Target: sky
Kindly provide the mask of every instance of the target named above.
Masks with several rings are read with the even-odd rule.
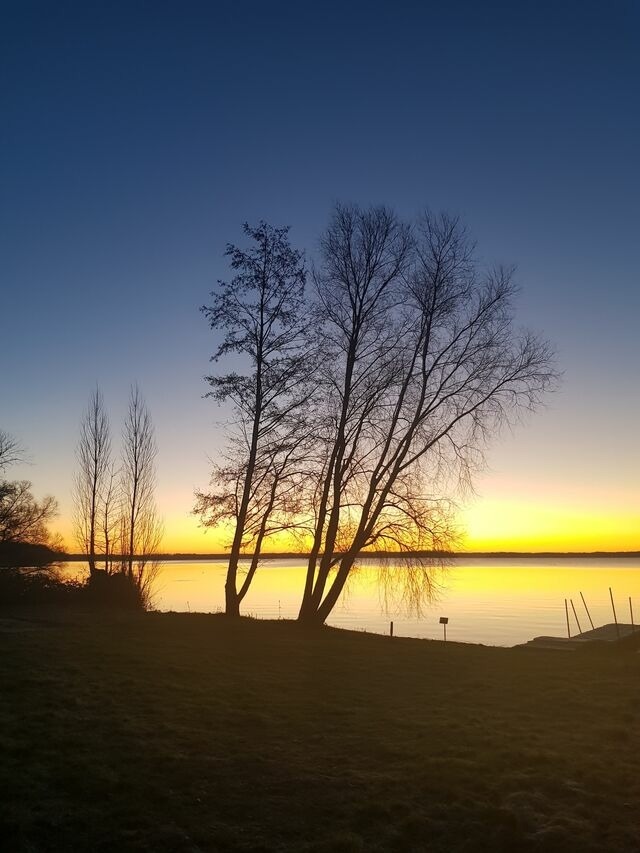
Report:
[[[640,385],[638,226],[640,222],[640,7],[633,1],[319,3],[196,2],[61,3],[4,0],[0,38],[0,425],[28,448],[28,463],[12,468],[10,477],[31,479],[35,495],[55,494],[61,507],[57,527],[71,548],[71,490],[79,422],[91,391],[99,383],[108,405],[114,436],[119,436],[130,385],[138,382],[154,419],[158,444],[158,503],[166,524],[166,551],[220,551],[224,537],[201,529],[191,513],[194,489],[207,486],[210,463],[223,447],[222,414],[204,395],[216,339],[199,310],[218,278],[227,277],[224,244],[241,238],[242,221],[291,225],[291,241],[312,259],[335,202],[385,203],[410,218],[426,207],[460,214],[475,237],[484,262],[516,263],[521,289],[517,323],[543,333],[556,346],[563,382],[542,410],[495,438],[473,494],[461,498],[460,519],[468,550],[628,550],[640,548]]]

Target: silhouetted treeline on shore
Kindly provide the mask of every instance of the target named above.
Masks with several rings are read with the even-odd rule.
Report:
[[[493,558],[497,559],[514,558],[522,559],[551,558],[600,558],[623,557],[636,558],[640,557],[640,551],[622,551],[454,551],[446,553],[447,558],[458,560],[468,558]],[[228,553],[216,552],[205,553],[188,552],[149,554],[152,559],[164,562],[192,560],[228,560]],[[401,560],[423,557],[442,557],[444,552],[396,552],[374,551],[372,552],[361,552],[358,556],[358,560],[378,559],[403,561]],[[266,561],[289,559],[308,559],[310,553],[306,551],[262,552],[259,559]],[[86,554],[69,554],[63,556],[66,562],[86,562]],[[241,555],[240,560],[249,560],[253,558],[253,552]]]

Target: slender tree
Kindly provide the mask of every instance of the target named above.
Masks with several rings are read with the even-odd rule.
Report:
[[[112,461],[105,476],[100,505],[100,512],[102,539],[104,559],[104,571],[111,575],[114,570],[114,544],[116,540],[118,527],[120,523],[121,509],[121,501],[119,477],[119,473]]]
[[[321,437],[325,447],[314,489],[314,532],[299,620],[314,623],[324,622],[337,601],[361,551],[371,546],[406,551],[447,549],[452,530],[448,503],[441,498],[459,481],[468,481],[475,467],[481,463],[484,444],[504,422],[524,409],[533,409],[556,379],[552,354],[547,344],[529,333],[519,333],[513,326],[513,270],[501,268],[483,271],[475,261],[473,247],[457,218],[426,214],[413,232],[399,222],[391,212],[383,208],[338,207],[321,244],[322,264],[314,279],[324,321],[321,328],[326,356],[322,378],[326,406]],[[418,589],[429,590],[429,561],[415,561],[407,575]]]
[[[261,221],[255,228],[245,224],[242,231],[252,244],[247,249],[228,244],[226,255],[235,274],[229,282],[219,281],[211,305],[202,309],[212,329],[224,331],[223,340],[211,359],[215,362],[227,355],[237,355],[246,371],[206,377],[211,389],[208,395],[220,403],[231,402],[235,416],[229,437],[233,447],[229,464],[218,467],[214,472],[214,493],[196,495],[196,508],[205,523],[213,524],[223,518],[231,520],[233,532],[225,586],[226,613],[235,616],[254,574],[263,540],[281,527],[281,521],[271,522],[273,514],[291,492],[292,469],[298,470],[298,455],[292,447],[292,425],[309,396],[308,371],[310,361],[307,340],[308,319],[304,307],[305,266],[302,254],[290,246],[287,228],[275,228]],[[239,561],[244,548],[250,544],[254,550],[254,561],[244,582],[238,590]]]
[[[138,387],[134,386],[131,390],[122,439],[122,463],[120,473],[120,487],[122,506],[120,533],[123,562],[121,568],[144,595],[148,594],[150,584],[158,568],[157,555],[162,539],[162,524],[158,516],[155,498],[156,475],[155,464],[157,449],[153,424],[150,414]]]
[[[87,557],[91,576],[96,573],[98,539],[101,528],[101,505],[104,501],[103,491],[107,483],[111,460],[111,442],[109,422],[101,391],[96,387],[91,396],[80,426],[80,436],[77,447],[78,470],[75,478],[74,489],[74,522],[76,538]]]

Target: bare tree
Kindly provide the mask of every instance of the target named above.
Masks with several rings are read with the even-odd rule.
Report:
[[[112,461],[105,475],[104,485],[101,496],[100,507],[101,530],[104,561],[104,571],[111,575],[114,570],[114,545],[116,541],[118,528],[120,524],[121,512],[121,501],[119,477],[119,472]]]
[[[0,471],[2,471],[10,465],[21,461],[23,457],[23,449],[21,444],[9,433],[0,429]]]
[[[58,508],[56,500],[52,497],[48,496],[39,501],[32,494],[30,481],[18,481],[12,482],[0,481],[0,543],[9,542],[16,542],[34,544],[53,544],[48,525],[57,514]]]
[[[303,418],[299,416],[283,422],[257,456],[247,509],[244,522],[240,553],[250,553],[251,557],[245,576],[237,591],[237,602],[239,606],[248,591],[259,565],[265,541],[278,534],[300,532],[301,527],[307,527],[304,520],[304,480],[308,473],[308,462],[311,434]],[[230,522],[237,526],[246,473],[246,446],[230,435],[225,465],[214,465],[211,481],[212,490],[208,492],[197,492],[194,513],[200,516],[205,526],[214,527]]]
[[[326,407],[321,423],[325,455],[315,483],[314,534],[299,619],[308,622],[324,622],[337,601],[361,551],[373,545],[384,550],[441,552],[447,549],[452,532],[449,503],[442,499],[458,482],[469,481],[474,470],[482,461],[484,444],[504,422],[524,409],[533,409],[557,378],[549,345],[529,333],[518,333],[512,320],[513,270],[501,268],[483,271],[475,261],[473,247],[458,219],[426,213],[413,233],[384,208],[338,207],[321,244],[322,264],[314,279],[324,321],[321,331],[327,356],[323,373]],[[409,582],[417,589],[429,590],[429,559],[412,563]]]
[[[163,533],[162,524],[158,517],[155,499],[156,473],[155,468],[157,448],[152,420],[138,387],[134,386],[131,391],[123,432],[122,464],[120,474],[120,484],[122,504],[121,535],[121,546],[124,559],[122,567],[130,580],[134,582],[142,594],[148,594],[150,585],[158,567],[156,556],[159,550]]]
[[[214,492],[197,494],[195,511],[201,515],[205,524],[214,524],[223,519],[232,521],[233,533],[225,586],[226,613],[238,616],[240,603],[253,577],[264,538],[280,529],[287,514],[283,510],[292,493],[292,485],[298,470],[300,433],[293,439],[297,416],[310,394],[308,383],[309,353],[307,343],[308,320],[304,308],[305,265],[302,254],[290,246],[287,228],[275,228],[261,221],[257,227],[243,226],[244,234],[254,242],[247,250],[229,244],[226,253],[236,274],[230,282],[220,281],[211,306],[202,308],[212,329],[222,329],[226,334],[211,361],[236,353],[248,366],[248,371],[206,377],[212,389],[208,395],[220,402],[231,402],[236,416],[229,435],[231,449],[227,463],[214,469]],[[239,563],[244,547],[253,547],[254,558],[240,591],[237,585]]]
[[[76,453],[79,467],[74,481],[74,523],[76,538],[83,551],[87,556],[90,574],[94,576],[96,569],[97,541],[101,527],[101,504],[104,500],[103,493],[111,464],[111,441],[109,423],[101,391],[97,387],[91,395],[80,426],[80,435]]]
[[[33,496],[31,483],[25,480],[9,481],[2,479],[0,483],[0,543],[13,543],[45,545],[61,550],[63,541],[58,537],[53,537],[49,529],[49,524],[58,512],[58,503],[52,496],[46,496],[40,501]],[[4,430],[0,430],[0,471],[24,459],[24,449],[20,442]]]

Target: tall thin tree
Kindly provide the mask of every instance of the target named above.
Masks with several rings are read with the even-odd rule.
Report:
[[[123,567],[130,580],[136,583],[141,591],[147,590],[156,562],[152,557],[157,554],[162,536],[162,525],[158,517],[155,499],[156,476],[155,463],[157,452],[154,428],[150,414],[140,391],[137,385],[132,387],[122,437],[121,493],[123,517],[121,527],[121,534],[125,548]]]
[[[108,471],[111,463],[111,442],[109,422],[101,391],[97,386],[90,397],[88,405],[80,424],[80,435],[76,451],[78,466],[74,484],[74,523],[76,538],[87,557],[91,576],[96,572],[98,539],[101,528],[100,507]]]
[[[309,395],[307,380],[309,360],[306,331],[309,323],[304,304],[305,266],[302,254],[290,246],[287,228],[275,228],[262,221],[256,227],[243,225],[244,235],[252,241],[248,249],[228,244],[226,252],[235,275],[229,282],[219,281],[211,305],[202,309],[212,329],[224,331],[224,338],[212,358],[215,363],[224,356],[236,354],[244,371],[206,377],[211,389],[208,395],[221,403],[231,402],[236,419],[230,429],[235,446],[231,468],[220,468],[215,478],[217,493],[197,496],[196,511],[200,511],[206,524],[218,521],[220,508],[232,522],[233,533],[225,586],[226,613],[238,616],[240,602],[248,587],[246,578],[239,591],[237,579],[241,555],[248,542],[259,549],[269,525],[269,517],[278,498],[280,485],[291,482],[280,467],[286,458],[286,466],[293,460],[284,450],[296,415]]]
[[[114,572],[114,549],[121,512],[121,502],[119,474],[114,462],[112,461],[106,473],[101,498],[100,512],[102,533],[102,541],[104,560],[104,570],[109,574]]]

